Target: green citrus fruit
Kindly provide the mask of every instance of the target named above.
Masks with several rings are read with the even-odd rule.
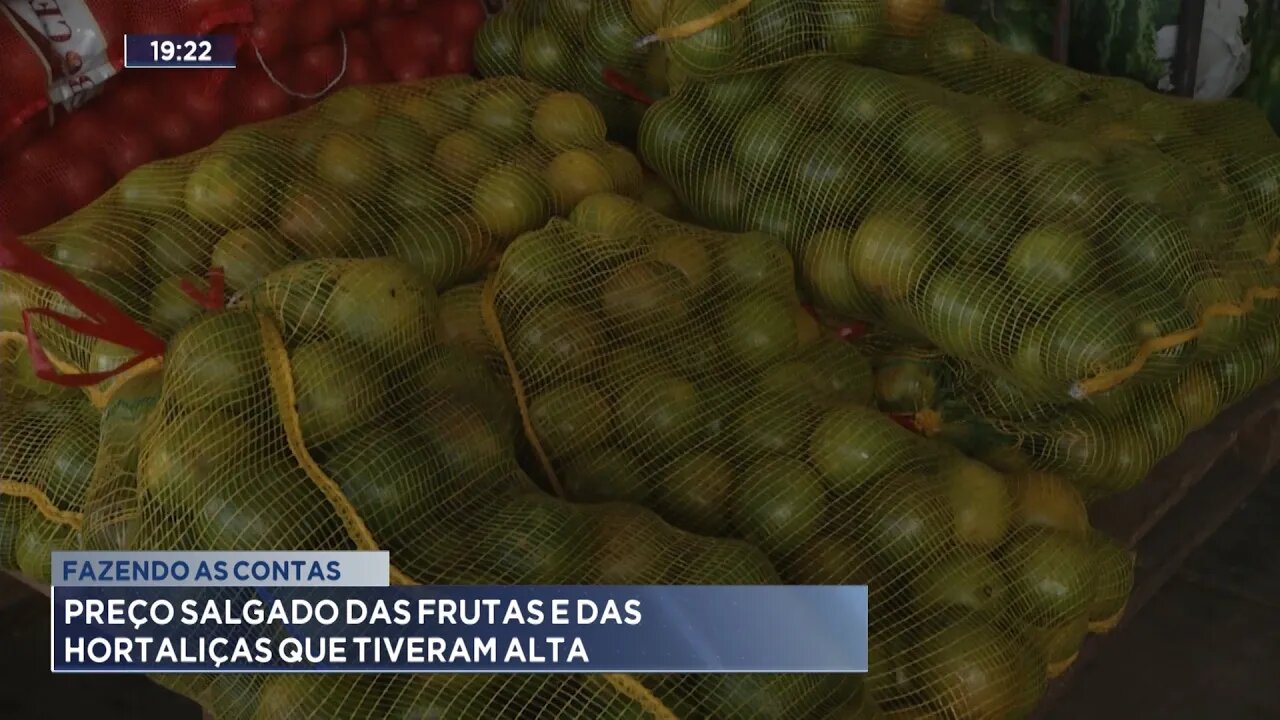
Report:
[[[609,448],[602,448],[597,450],[585,450],[566,465],[561,479],[568,497],[578,502],[625,502],[643,504],[648,498],[650,491],[649,483],[640,469],[639,462],[627,452]]]
[[[954,535],[957,542],[965,545],[981,547],[994,547],[1003,539],[1011,523],[1012,502],[1005,477],[985,464],[956,454],[945,458],[940,467],[940,477],[946,486],[954,522]]]
[[[730,494],[735,486],[734,472],[730,464],[719,455],[708,452],[692,452],[683,454],[668,465],[655,493],[657,505],[665,519],[680,528],[706,535],[722,535],[727,531]]]
[[[1011,612],[1023,622],[1043,628],[1061,625],[1087,612],[1092,603],[1095,590],[1095,577],[1088,539],[1046,528],[1029,528],[1017,532],[1001,551],[1000,562],[1009,583]]]
[[[431,340],[437,312],[438,298],[432,287],[408,265],[401,261],[387,258],[353,261],[343,267],[336,277],[325,313],[326,325],[335,336],[380,349],[416,347]]]
[[[544,450],[554,458],[568,458],[609,436],[611,409],[606,398],[591,385],[572,383],[551,388],[538,394],[531,403],[529,411],[530,419]]]
[[[914,457],[918,442],[917,437],[870,408],[852,406],[830,409],[814,429],[808,444],[810,460],[821,472],[831,486],[838,491],[852,490],[899,470]]]
[[[763,458],[749,467],[734,487],[733,516],[735,527],[749,540],[773,555],[783,556],[807,544],[822,523],[826,506],[823,484],[819,476],[803,462],[779,456]]]

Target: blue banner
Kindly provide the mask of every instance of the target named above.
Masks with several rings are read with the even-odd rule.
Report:
[[[554,586],[236,587],[69,585],[55,583],[53,590],[53,671],[58,672],[255,672],[640,673],[842,673],[867,671],[867,592],[865,586]]]
[[[235,68],[237,45],[235,35],[188,35],[124,34],[125,68],[171,68],[192,67],[215,68]]]

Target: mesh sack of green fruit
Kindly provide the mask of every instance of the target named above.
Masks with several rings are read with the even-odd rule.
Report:
[[[872,669],[865,680],[869,698],[884,709],[917,707],[959,718],[1024,716],[1038,701],[1047,672],[1070,660],[1091,622],[1105,623],[1122,609],[1132,567],[1127,554],[1102,538],[1095,545],[1078,493],[1068,506],[1039,512],[1019,504],[1015,479],[905,430],[872,407],[871,365],[849,344],[821,333],[798,301],[790,258],[782,244],[764,234],[715,232],[658,217],[624,198],[602,195],[585,199],[566,220],[523,235],[509,246],[482,297],[491,332],[510,368],[525,431],[549,484],[564,497],[587,502],[626,500],[652,507],[674,525],[705,535],[744,538],[763,549],[788,583],[869,583]],[[766,694],[773,702],[741,717],[787,717],[800,700],[779,685]]]
[[[37,394],[58,392],[63,384],[80,385],[93,408],[104,410],[115,386],[155,369],[166,342],[181,326],[243,294],[265,275],[291,261],[311,257],[399,257],[412,264],[438,291],[479,275],[509,238],[571,208],[579,196],[602,190],[640,192],[641,167],[629,151],[606,143],[602,116],[579,95],[551,92],[517,78],[483,81],[455,77],[402,85],[350,88],[297,115],[235,130],[199,152],[137,168],[98,201],[67,219],[15,243],[6,236],[0,257],[0,341],[14,351],[27,382],[0,389],[0,401],[8,408],[23,388]],[[21,492],[44,492],[43,485],[27,483]]]
[[[41,581],[49,582],[51,551],[77,549],[80,543],[81,516],[94,465],[98,436],[98,415],[82,393],[38,380],[23,347],[15,342],[0,341],[0,394],[5,400],[0,406],[0,569],[16,570]]]
[[[1280,328],[1271,328],[1243,345],[1206,360],[1192,364],[1170,380],[1139,385],[1125,385],[1072,405],[1043,404],[1028,399],[1015,387],[984,374],[932,348],[868,338],[861,347],[872,356],[876,367],[876,400],[882,411],[899,414],[920,432],[950,442],[970,454],[1008,471],[1049,470],[1069,479],[1090,497],[1125,491],[1146,477],[1154,463],[1172,452],[1188,434],[1206,425],[1221,411],[1280,375]],[[995,406],[1002,410],[997,416],[989,411]]]
[[[408,84],[349,88],[296,115],[230,131],[207,149],[137,168],[101,199],[67,219],[23,239],[163,339],[214,301],[235,296],[267,273],[297,258],[397,256],[411,262],[441,290],[478,275],[507,241],[523,230],[539,227],[553,214],[567,212],[581,195],[606,190],[630,194],[640,191],[642,170],[632,153],[606,142],[602,115],[579,95],[553,92],[516,78],[482,81],[453,77]],[[33,307],[75,311],[52,290],[4,271],[0,331],[21,331],[20,310]],[[40,316],[33,325],[52,356],[83,370],[93,365],[93,342]],[[207,280],[216,268],[222,289],[215,293]]]
[[[829,55],[861,60],[901,40],[921,33],[939,12],[939,0],[632,0],[514,0],[481,27],[475,43],[476,70],[486,76],[519,75],[551,86],[581,92],[602,108],[618,140],[631,142],[646,104],[679,88],[687,78],[717,77],[799,56]]]
[[[638,139],[642,159],[667,179],[694,215],[715,228],[767,232],[783,240],[794,259],[806,294],[816,305],[839,315],[874,320],[907,335],[923,338],[943,351],[1046,401],[1077,401],[1127,383],[1139,384],[1175,376],[1188,363],[1242,344],[1280,318],[1280,275],[1274,241],[1280,220],[1280,144],[1273,136],[1247,135],[1257,146],[1251,153],[1233,152],[1220,129],[1169,145],[1136,138],[1119,139],[1039,121],[1008,104],[980,95],[955,92],[930,81],[818,57],[686,86],[647,110]],[[1192,158],[1196,147],[1220,153],[1222,173]]]
[[[1219,102],[1201,99],[1195,102],[1150,91],[1138,80],[1083,72],[1048,60],[1047,53],[1040,54],[1004,44],[965,17],[944,13],[922,33],[902,40],[903,52],[895,56],[873,55],[868,62],[895,72],[925,75],[949,87],[999,100],[1054,124],[1101,130],[1114,138],[1148,138],[1160,143],[1185,144],[1202,123],[1223,135],[1218,141],[1249,143],[1248,138],[1229,137],[1242,131],[1249,135],[1267,122],[1264,113],[1242,101]],[[1201,154],[1202,148],[1188,151]]]
[[[133,430],[104,440],[84,515],[86,545],[158,550],[388,549],[397,583],[774,583],[779,577],[760,551],[741,541],[697,536],[675,529],[648,511],[622,504],[578,505],[545,494],[519,469],[515,455],[516,415],[481,356],[437,339],[440,301],[427,278],[402,260],[333,260],[296,262],[267,275],[235,307],[195,319],[179,330],[166,352],[159,386],[122,387],[111,400],[151,399]],[[722,678],[715,684],[681,678],[578,677],[325,678],[169,677],[165,682],[207,703],[217,716],[259,718],[380,716],[666,718],[682,705],[705,709],[704,717],[749,717],[745,710],[766,687],[808,703],[805,709],[856,697],[857,681],[816,677]]]

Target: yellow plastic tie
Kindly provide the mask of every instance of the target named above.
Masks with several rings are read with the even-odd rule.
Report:
[[[496,308],[496,288],[495,275],[490,275],[483,288],[481,300],[481,312],[484,323],[495,345],[502,355],[517,403],[524,432],[548,480],[557,496],[564,498],[565,494],[555,473],[549,457],[543,448],[531,421],[526,392],[520,377],[513,357],[506,343]]]
[[[359,550],[370,551],[381,550],[363,520],[335,482],[325,474],[307,450],[302,434],[300,420],[296,407],[296,396],[287,349],[274,322],[261,314],[258,318],[263,345],[263,354],[268,366],[270,383],[292,453],[309,478],[324,495],[342,521],[348,534]],[[390,570],[391,582],[401,585],[420,585],[392,564]]]
[[[1047,668],[1047,675],[1048,679],[1054,679],[1066,672],[1078,657],[1078,652],[1071,655],[1070,657],[1060,661],[1050,663]]]
[[[1088,629],[1090,633],[1097,634],[1106,634],[1118,626],[1124,615],[1126,607],[1121,607],[1121,609],[1111,616],[1102,620],[1092,621],[1088,624]]]
[[[526,393],[518,373],[514,359],[507,345],[496,308],[496,288],[495,275],[490,274],[483,287],[480,306],[483,321],[496,346],[502,355],[517,403],[524,432],[556,495],[563,498],[565,494],[552,466],[551,461],[542,446],[531,422]],[[620,674],[607,674],[603,677],[616,690],[637,703],[657,720],[678,720],[677,716],[673,713],[645,686],[630,675]]]
[[[931,437],[937,434],[941,431],[943,423],[943,418],[941,413],[935,409],[926,409],[916,412],[913,416],[912,421],[917,430],[927,437]]]
[[[658,720],[678,720],[677,716],[657,697],[646,687],[632,676],[623,674],[605,674],[605,680],[612,686],[625,696],[639,704],[645,710]]]
[[[81,531],[83,518],[83,513],[62,510],[55,505],[42,490],[33,484],[8,480],[0,480],[0,495],[25,498],[30,501],[43,516],[52,522],[72,528],[77,533]]]
[[[89,399],[96,409],[101,410],[109,404],[118,390],[136,378],[161,371],[163,367],[163,357],[158,356],[144,361],[116,376],[109,381],[104,389],[93,387],[86,388],[89,393]]]
[[[1208,321],[1215,317],[1241,316],[1251,312],[1257,299],[1280,299],[1280,287],[1249,287],[1241,303],[1221,302],[1212,304],[1204,310],[1195,326],[1165,335],[1148,339],[1140,345],[1134,358],[1127,366],[1111,371],[1103,372],[1088,379],[1080,381],[1071,388],[1071,396],[1077,400],[1082,400],[1092,395],[1112,389],[1141,371],[1150,356],[1157,352],[1178,346],[1196,339],[1203,333]]]
[[[656,29],[653,33],[642,38],[637,43],[637,47],[642,48],[658,41],[663,41],[683,39],[697,34],[723,22],[746,9],[750,4],[752,0],[731,0],[709,14],[675,25]]]

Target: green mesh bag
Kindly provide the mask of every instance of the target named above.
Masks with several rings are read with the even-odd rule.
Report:
[[[271,272],[295,260],[324,257],[398,257],[411,264],[435,292],[479,277],[514,234],[541,226],[552,214],[569,212],[581,196],[603,190],[639,195],[655,192],[632,153],[606,142],[602,115],[578,95],[552,92],[516,78],[484,81],[453,77],[410,84],[346,89],[300,114],[230,131],[211,146],[188,155],[139,167],[100,199],[66,219],[23,240],[107,305],[122,313],[161,347],[189,322],[238,299]],[[60,313],[83,323],[89,310],[68,299],[67,289],[31,280],[42,275],[9,267],[0,271],[0,338],[16,379],[0,388],[5,410],[75,394],[101,413],[121,386],[158,368],[161,359],[139,355],[137,349],[109,343],[49,314]],[[37,379],[28,358],[24,316],[59,374],[122,373],[79,392]],[[76,436],[74,448],[87,451],[97,446],[97,413],[92,423],[58,424],[49,433]],[[24,484],[7,477],[4,494],[46,494],[47,472]],[[12,432],[24,435],[20,448],[49,440],[15,419]],[[79,512],[45,496],[47,508]],[[114,441],[104,427],[103,446]],[[211,364],[211,374],[227,369]]]
[[[1188,434],[1204,426],[1224,409],[1280,376],[1280,328],[1272,327],[1241,346],[1189,366],[1167,381],[1123,385],[1079,403],[1040,403],[1015,388],[933,348],[881,333],[861,339],[860,347],[874,358],[878,407],[897,414],[922,433],[948,441],[968,453],[1007,470],[1046,469],[1069,479],[1091,498],[1130,489],[1146,476],[1155,462],[1174,451]]]
[[[17,570],[48,584],[50,577],[50,551],[79,549],[81,518],[94,465],[98,438],[98,415],[81,393],[44,382],[35,376],[24,347],[18,343],[0,341],[0,395],[5,399],[0,407],[0,569]]]
[[[625,198],[605,194],[585,199],[569,217],[515,239],[481,295],[491,336],[506,360],[527,435],[549,484],[564,497],[590,503],[630,501],[654,508],[672,524],[703,535],[745,538],[765,551],[788,583],[870,584],[871,673],[864,678],[868,695],[878,708],[922,707],[947,717],[1023,717],[1036,705],[1046,678],[1072,659],[1096,608],[1114,606],[1129,570],[1093,548],[1082,498],[1070,484],[1061,483],[1061,494],[1017,491],[1037,479],[1005,475],[946,446],[914,435],[874,409],[872,365],[849,344],[822,333],[799,302],[785,246],[765,234],[715,232],[659,217]],[[742,717],[793,717],[781,699],[778,713],[742,713]],[[771,695],[791,696],[780,686]]]
[[[631,144],[646,104],[680,88],[686,80],[720,77],[795,57],[831,55],[853,60],[864,59],[922,33],[937,16],[941,3],[934,0],[602,0],[514,0],[481,27],[476,40],[476,69],[485,76],[519,75],[558,88],[581,92],[602,108],[617,139]]]
[[[494,381],[483,356],[437,340],[440,301],[426,278],[402,260],[304,260],[269,274],[247,292],[243,304],[196,319],[178,331],[166,354],[159,390],[121,388],[111,405],[122,442],[104,441],[85,512],[87,545],[162,550],[389,549],[394,583],[706,584],[779,582],[778,574],[760,551],[744,542],[693,535],[673,528],[648,511],[620,503],[578,505],[546,495],[519,469],[514,448],[517,430],[507,388]],[[748,710],[760,697],[793,715],[845,701],[857,691],[857,680],[802,676],[706,678],[609,676],[211,677],[164,677],[163,682],[205,703],[217,717],[248,718],[400,716],[598,718],[759,717]],[[124,407],[126,392],[142,404]]]
[[[1219,111],[1112,88],[1109,107],[1122,114],[1123,102],[1147,99],[1184,124],[1182,132],[1108,133],[1035,119],[1066,111],[1054,104],[1032,114],[1020,98],[1041,85],[1013,72],[1002,74],[980,92],[962,93],[928,81],[824,57],[789,61],[775,67],[686,86],[646,111],[638,144],[643,160],[667,179],[696,217],[718,229],[765,232],[780,238],[791,252],[807,298],[834,315],[873,320],[903,335],[922,339],[976,369],[1047,403],[1078,401],[1120,386],[1168,380],[1193,363],[1242,345],[1276,323],[1280,293],[1273,238],[1280,229],[1280,145],[1271,133],[1251,132],[1255,112],[1228,124],[1201,125],[1197,117]],[[1040,74],[1063,71],[1046,64]]]
[[[225,300],[241,293],[269,272],[299,258],[396,256],[409,261],[440,290],[479,276],[506,243],[522,231],[539,227],[553,214],[566,214],[581,196],[604,190],[636,195],[646,188],[642,168],[630,151],[606,143],[603,117],[584,98],[511,78],[483,81],[452,77],[401,85],[349,88],[296,115],[233,130],[199,152],[137,168],[97,202],[24,240],[165,339],[217,299],[206,281],[212,268],[221,270]],[[79,314],[51,290],[3,270],[0,331],[20,331],[20,309],[38,307]],[[38,317],[35,328],[50,353],[70,367],[88,369],[95,363],[93,342]]]

